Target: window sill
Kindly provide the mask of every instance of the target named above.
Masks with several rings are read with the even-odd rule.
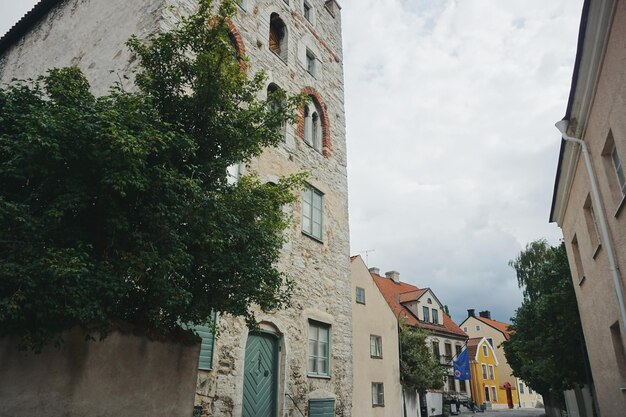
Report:
[[[592,258],[595,260],[601,248],[601,244],[599,243],[598,243],[594,251],[593,250]]]
[[[580,279],[578,285],[581,286],[582,286],[586,279],[586,277],[584,276],[581,278]]]
[[[621,213],[622,209],[626,204],[626,195],[623,195],[619,204],[618,205],[616,210],[615,211],[614,216],[615,218],[619,217],[620,213]]]
[[[383,407],[386,405],[382,404],[373,404],[372,407],[375,408],[379,407]]]
[[[310,378],[323,379],[330,380],[332,376],[328,375],[311,374],[307,374],[307,377]]]
[[[302,234],[315,241],[321,244],[324,244],[324,241],[320,238],[316,237],[311,234],[308,233],[304,231],[302,231]]]
[[[365,305],[367,303],[360,301],[357,300],[356,303],[359,304]]]
[[[370,358],[373,359],[378,359],[382,360],[384,358],[381,356],[376,356],[370,355]]]
[[[283,63],[286,65],[288,65],[287,60],[285,59],[280,55],[276,52],[270,49],[270,52],[276,57]]]

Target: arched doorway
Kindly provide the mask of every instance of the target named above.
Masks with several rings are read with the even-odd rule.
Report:
[[[279,346],[279,337],[272,333],[260,332],[249,334],[246,345],[244,371],[243,403],[242,412],[242,417],[276,417],[277,409]]]

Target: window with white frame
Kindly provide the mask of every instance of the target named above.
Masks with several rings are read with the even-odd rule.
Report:
[[[439,324],[438,311],[437,309],[432,309],[432,322],[435,324]]]
[[[370,335],[370,356],[373,358],[381,358],[383,357],[382,348],[382,336]]]
[[[306,51],[306,68],[309,73],[314,76],[316,75],[317,60],[315,55],[312,51],[307,48]]]
[[[621,161],[616,147],[614,145],[611,154],[611,158],[615,171],[622,194],[622,195],[626,194],[626,179]]]
[[[316,239],[322,241],[323,236],[323,194],[318,190],[310,186],[303,192],[302,205],[302,229],[303,233]]]
[[[519,390],[520,394],[524,394],[524,384],[520,382],[519,385]]]
[[[330,376],[330,326],[327,324],[309,320],[308,339],[308,376]]]
[[[375,406],[384,406],[384,387],[383,383],[376,382],[372,382],[372,405]]]
[[[486,364],[481,364],[482,370],[482,375],[484,380],[488,379],[487,378],[487,368]]]
[[[304,107],[304,139],[307,144],[320,152],[322,151],[322,140],[321,133],[322,135],[320,113],[315,104],[311,103]]]
[[[313,17],[313,10],[311,5],[305,0],[304,0],[303,5],[303,16],[311,23],[312,23]]]
[[[429,322],[430,320],[430,309],[427,307],[423,307],[423,319],[425,322]]]
[[[494,380],[495,379],[494,372],[494,367],[491,365],[489,365],[489,378],[490,380]]]
[[[356,288],[356,302],[361,304],[365,304],[365,291],[363,288],[357,287]]]
[[[487,357],[488,355],[488,349],[486,345],[483,345],[482,348],[483,352],[483,356]]]
[[[492,393],[492,402],[497,402],[497,390],[495,386],[493,386],[491,387]]]

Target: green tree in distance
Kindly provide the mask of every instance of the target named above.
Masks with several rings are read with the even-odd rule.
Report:
[[[510,261],[510,265],[516,270],[519,286],[523,289],[524,298],[521,306],[517,309],[511,325],[512,334],[510,340],[504,342],[505,355],[513,370],[514,375],[524,380],[535,390],[545,396],[550,392],[558,394],[577,385],[581,385],[587,382],[585,365],[586,361],[586,353],[578,309],[564,243],[554,247],[549,245],[545,240],[538,240],[528,244],[515,260]]]
[[[399,332],[400,349],[401,353],[400,364],[401,379],[404,387],[422,393],[429,389],[441,389],[444,383],[445,369],[439,362],[439,358],[435,357],[427,342],[428,332],[418,327],[411,326],[401,322]]]
[[[232,1],[222,2],[217,17],[211,14],[211,2],[202,0],[197,13],[181,22],[173,31],[152,36],[145,44],[133,37],[128,44],[141,60],[136,79],[137,92],[126,92],[118,84],[104,97],[93,97],[86,79],[78,68],[53,69],[34,81],[17,81],[0,89],[0,336],[18,335],[24,347],[38,349],[51,340],[59,341],[59,332],[79,325],[106,334],[116,322],[123,321],[164,334],[179,328],[180,323],[197,324],[206,322],[212,310],[245,317],[253,325],[255,305],[266,311],[288,306],[293,282],[275,267],[290,219],[283,208],[294,201],[303,181],[302,174],[282,179],[276,184],[264,184],[252,174],[233,184],[226,176],[228,166],[249,160],[282,141],[280,125],[294,121],[295,109],[303,103],[301,96],[289,97],[279,90],[263,100],[257,98],[264,85],[264,74],[248,77],[242,70],[230,41],[227,20],[236,12]]]

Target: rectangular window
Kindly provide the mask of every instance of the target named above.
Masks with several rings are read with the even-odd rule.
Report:
[[[461,392],[465,392],[467,391],[466,382],[465,380],[461,380],[459,381],[460,383],[460,390]]]
[[[622,342],[620,326],[619,320],[610,326],[610,330],[611,336],[615,357],[615,361],[623,382],[622,383],[626,382],[626,351]]]
[[[489,365],[489,378],[490,380],[494,380],[495,379],[494,374],[494,367],[491,365]]]
[[[356,302],[361,304],[365,304],[365,291],[363,288],[357,287],[356,288]]]
[[[384,388],[383,383],[372,383],[372,405],[375,406],[384,406]]]
[[[593,252],[591,257],[595,258],[600,245],[600,240],[597,222],[597,218],[591,201],[591,196],[588,195],[584,205],[584,209],[585,221],[587,228],[587,230]]]
[[[306,51],[306,68],[309,73],[314,76],[316,75],[316,58],[314,54],[308,49]]]
[[[529,387],[528,388],[528,394],[533,394],[533,390]]]
[[[308,374],[315,376],[330,376],[330,326],[326,324],[314,321],[309,321],[308,338]]]
[[[577,237],[578,236],[574,235],[571,244],[574,260],[576,270],[576,274],[578,278],[579,284],[582,284],[583,280],[584,280],[585,276],[581,259],[580,251],[578,243]]]
[[[306,234],[321,241],[322,241],[323,213],[323,194],[318,190],[310,186],[303,192],[302,205],[302,231]]]
[[[311,20],[311,6],[305,1],[303,5],[303,14],[306,19],[310,22]]]
[[[452,376],[448,376],[447,379],[448,387],[448,391],[451,392],[455,392],[456,390],[454,377]]]
[[[492,393],[492,400],[493,402],[497,402],[497,391],[495,386],[493,386],[491,387]]]
[[[439,324],[438,315],[438,310],[434,309],[432,309],[432,322],[435,324]]]
[[[446,358],[447,360],[451,360],[452,358],[452,345],[449,343],[445,343],[444,346]]]
[[[439,343],[438,341],[434,341],[433,343],[432,341],[433,353],[436,359],[439,359],[440,355]]]
[[[519,390],[520,394],[524,394],[524,387],[523,383],[520,382],[519,385]]]
[[[425,322],[429,322],[430,320],[430,309],[427,307],[423,307],[423,319]]]
[[[370,354],[372,358],[381,358],[383,357],[382,348],[382,337],[380,336],[370,335]]]
[[[309,402],[309,417],[335,417],[335,399],[310,399]]]
[[[480,325],[476,325],[475,329],[476,327],[476,331],[480,331]]]
[[[483,345],[482,348],[483,352],[483,356],[487,357],[488,355],[488,349],[486,345]]]
[[[490,394],[489,387],[485,386],[484,388],[485,396],[485,402],[490,402]]]
[[[457,345],[455,346],[456,352],[456,356],[458,357],[462,352],[462,347],[461,345]]]
[[[487,342],[492,346],[490,347],[494,347],[493,343],[493,339],[491,338],[487,338]]]
[[[482,376],[485,381],[487,378],[487,366],[484,364],[480,365],[482,366]]]
[[[611,158],[617,178],[618,182],[622,195],[626,194],[626,179],[621,161],[616,147],[614,146],[611,152]]]

